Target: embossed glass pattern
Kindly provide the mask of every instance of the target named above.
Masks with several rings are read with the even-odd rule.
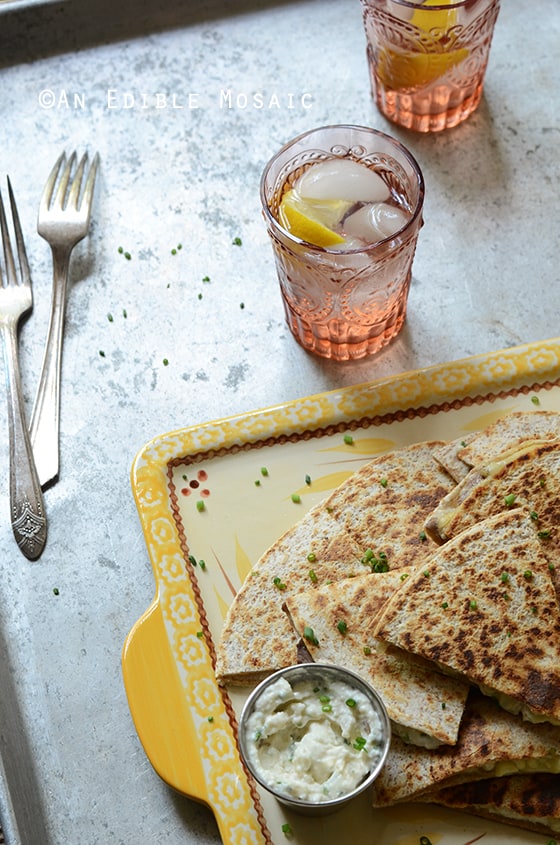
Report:
[[[458,125],[473,113],[480,102],[495,24],[499,12],[500,0],[467,0],[439,5],[423,5],[405,0],[361,0],[366,38],[372,94],[381,113],[390,120],[407,128],[423,132],[435,132]]]
[[[295,338],[305,349],[320,356],[337,360],[357,359],[378,351],[397,335],[405,320],[412,265],[418,234],[422,224],[424,182],[419,166],[407,149],[388,135],[368,128],[342,125],[320,128],[299,136],[280,150],[267,165],[261,179],[261,198],[265,220],[271,240],[287,322]],[[352,159],[369,167],[381,175],[395,200],[409,215],[407,224],[393,235],[372,245],[344,251],[310,245],[288,233],[276,220],[282,195],[308,167],[317,162],[339,157]]]

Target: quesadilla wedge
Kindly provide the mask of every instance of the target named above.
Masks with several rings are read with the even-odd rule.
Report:
[[[560,725],[560,617],[557,598],[548,564],[529,512],[515,509],[482,521],[442,546],[425,566],[411,573],[372,625],[372,635],[434,662],[441,668],[466,679],[488,694],[498,698],[503,707],[532,721],[547,721]]]
[[[560,774],[527,773],[487,779],[444,788],[425,796],[424,801],[471,813],[497,822],[506,823],[529,830],[544,836],[558,836],[560,832]]]
[[[388,806],[399,802],[423,800],[440,789],[492,777],[501,777],[522,772],[560,774],[560,727],[547,724],[530,724],[504,710],[493,700],[474,692],[469,698],[456,745],[437,748],[432,750],[406,744],[397,737],[393,737],[385,765],[374,784],[372,801],[375,807]]]
[[[393,568],[406,566],[426,555],[431,542],[421,536],[423,523],[439,499],[454,486],[454,481],[437,465],[432,453],[441,441],[431,443],[421,443],[379,456],[360,469],[286,533],[261,556],[235,597],[228,611],[216,653],[216,677],[221,685],[254,683],[277,669],[297,661],[297,636],[281,607],[289,596],[312,586],[366,572],[376,566]]]
[[[269,548],[252,569],[229,608],[216,652],[215,674],[219,684],[253,684],[279,668],[296,663],[298,638],[282,608],[284,601],[291,595],[312,585],[310,574],[312,566],[317,583],[340,579],[364,570],[361,549],[334,520],[322,505],[309,510],[306,516]],[[314,554],[315,562],[309,563],[309,554]]]
[[[456,481],[460,482],[472,468],[480,464],[487,463],[506,452],[510,452],[532,441],[539,440],[553,440],[560,439],[560,413],[553,411],[522,411],[510,413],[478,432],[471,432],[443,446],[435,452],[435,457]]]
[[[525,507],[531,511],[536,526],[543,539],[543,550],[550,562],[556,587],[560,594],[560,566],[555,567],[560,551],[560,533],[557,528],[560,523],[560,440],[534,442],[504,454],[492,461],[473,468],[454,490],[443,498],[426,522],[426,532],[437,542],[441,544],[478,522],[494,514],[514,508]]]
[[[420,564],[432,552],[431,543],[426,540],[423,530],[425,521],[441,499],[455,487],[455,482],[435,459],[434,452],[443,445],[442,441],[418,443],[381,456],[365,465],[330,495],[324,504],[335,519],[362,548],[383,553],[390,569],[400,569]]]
[[[437,461],[448,474],[458,483],[467,475],[472,467],[459,457],[460,451],[476,436],[475,432],[470,434],[445,444],[439,448],[434,452],[434,456]]]
[[[501,418],[471,438],[458,450],[457,457],[470,468],[482,464],[504,452],[508,452],[530,441],[560,440],[560,413],[554,411],[540,410],[512,412]]]
[[[456,742],[469,688],[467,684],[434,671],[432,664],[373,638],[368,633],[371,620],[400,586],[402,575],[398,570],[381,573],[370,573],[298,593],[287,600],[285,606],[294,627],[312,658],[318,662],[340,664],[354,671],[370,683],[382,697],[392,723],[393,731],[405,741],[429,747]]]

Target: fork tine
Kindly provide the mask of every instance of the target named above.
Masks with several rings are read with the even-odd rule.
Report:
[[[81,191],[83,176],[88,157],[86,152],[82,157],[79,163],[73,178],[66,204],[67,207],[72,206],[77,210],[79,206],[80,191]]]
[[[76,157],[76,152],[74,151],[68,160],[62,173],[56,195],[53,202],[57,204],[64,209],[67,205],[66,198],[67,189],[71,173],[75,163]]]
[[[81,208],[87,205],[88,217],[88,224],[91,212],[92,202],[95,183],[99,161],[99,154],[96,153],[93,160],[87,177],[82,199]]]
[[[0,227],[2,239],[6,276],[6,280],[9,285],[16,285],[16,275],[14,259],[10,240],[3,199],[0,191]]]
[[[63,152],[57,160],[50,173],[44,188],[40,205],[40,212],[46,212],[50,207],[53,196],[54,189],[59,173],[59,172],[65,161],[65,153]]]
[[[11,183],[9,177],[7,177],[8,189],[12,216],[17,248],[18,258],[22,279],[22,283],[29,284],[31,280],[31,275],[21,225],[16,203]]]

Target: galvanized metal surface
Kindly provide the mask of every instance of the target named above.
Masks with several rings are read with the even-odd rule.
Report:
[[[556,60],[560,31],[560,11],[554,0],[542,0],[537,11],[520,0],[504,0],[494,40],[482,107],[466,124],[441,136],[420,137],[391,128],[377,113],[370,98],[359,0],[309,0],[305,2],[112,3],[69,0],[56,4],[3,7],[0,34],[0,168],[11,175],[33,270],[35,309],[22,331],[22,370],[29,413],[35,392],[48,322],[51,278],[50,249],[34,232],[42,186],[61,149],[100,150],[101,163],[90,235],[76,248],[67,316],[61,404],[61,478],[45,495],[50,528],[47,548],[37,564],[27,563],[13,545],[6,482],[0,500],[0,617],[17,705],[43,812],[45,844],[217,843],[218,833],[209,811],[171,792],[155,775],[134,732],[123,688],[120,661],[123,638],[151,600],[154,583],[129,484],[129,469],[135,453],[151,437],[176,428],[427,365],[557,335],[560,293],[558,263],[560,166],[558,157],[560,68]],[[427,184],[425,219],[415,263],[407,324],[399,339],[377,357],[352,365],[334,365],[308,357],[295,343],[285,327],[270,248],[259,211],[258,182],[265,162],[289,137],[314,126],[337,122],[363,123],[390,132],[407,144],[421,163]],[[0,402],[0,477],[8,478],[7,421]]]

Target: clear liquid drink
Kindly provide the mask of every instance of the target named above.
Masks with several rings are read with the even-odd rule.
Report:
[[[287,323],[297,341],[307,350],[323,357],[339,360],[358,359],[378,351],[397,335],[405,320],[413,260],[422,219],[424,184],[419,165],[405,147],[385,134],[365,127],[332,126],[313,130],[289,142],[267,165],[261,179],[261,198],[264,216],[273,249]],[[335,179],[315,178],[321,167]],[[348,171],[357,169],[351,179]]]
[[[500,0],[423,0],[361,0],[367,44],[367,54],[373,96],[380,111],[386,118],[406,128],[424,132],[438,131],[458,125],[473,113],[480,102],[495,24],[499,13]]]

